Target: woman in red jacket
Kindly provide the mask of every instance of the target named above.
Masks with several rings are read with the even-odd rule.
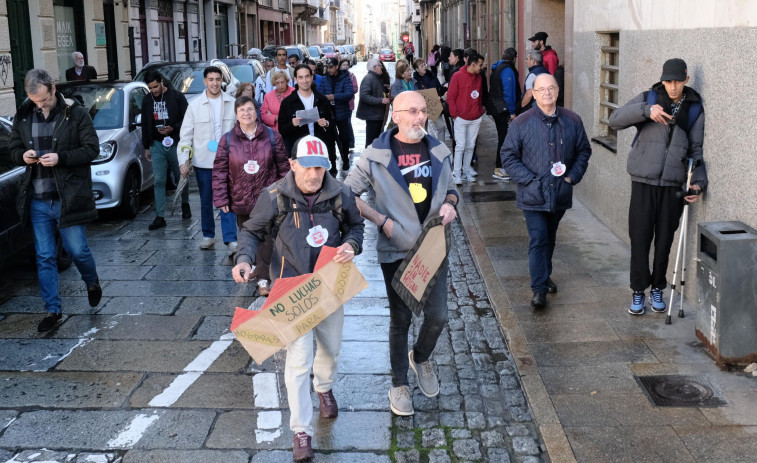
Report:
[[[269,92],[264,96],[261,111],[261,118],[264,124],[278,131],[278,118],[280,110],[281,101],[292,93],[295,89],[288,85],[289,80],[288,75],[285,71],[275,71],[271,78],[274,89]]]
[[[238,228],[247,220],[261,192],[268,186],[285,176],[290,169],[287,153],[281,135],[276,131],[258,122],[254,99],[243,95],[235,101],[236,124],[231,130],[222,136],[216,153],[212,175],[213,179],[213,201],[215,206],[226,212],[231,211],[236,214]],[[270,290],[268,277],[270,261],[274,243],[269,239],[260,246],[257,253],[252,277],[258,278],[258,287],[261,296],[267,296]]]

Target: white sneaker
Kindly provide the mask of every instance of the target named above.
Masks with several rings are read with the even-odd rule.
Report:
[[[204,237],[200,243],[199,247],[204,250],[208,250],[213,248],[215,243],[215,242],[214,238]]]
[[[475,182],[476,180],[475,176],[468,174],[463,177],[462,180],[466,182]]]
[[[236,241],[232,242],[229,242],[227,245],[228,252],[228,256],[232,257],[236,254],[238,245]]]
[[[468,176],[472,176],[474,177],[478,175],[477,171],[475,171],[472,167],[470,168],[469,169]]]
[[[493,178],[503,180],[509,180],[510,176],[506,173],[504,169],[500,168],[495,168],[492,175]]]
[[[462,180],[459,174],[457,175],[453,174],[453,179],[456,185],[460,185],[462,184]]]

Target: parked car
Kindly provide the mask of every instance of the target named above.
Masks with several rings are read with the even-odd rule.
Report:
[[[203,73],[205,68],[212,65],[220,68],[223,75],[223,79],[222,88],[229,94],[234,95],[240,82],[233,75],[226,64],[224,64],[221,60],[215,59],[210,61],[190,62],[171,62],[159,61],[151,62],[143,67],[134,80],[142,82],[145,74],[148,69],[156,69],[166,78],[171,86],[186,95],[187,100],[205,90],[205,86],[203,80]]]
[[[320,62],[326,65],[327,58],[326,58],[324,53],[320,47],[316,45],[308,46],[308,50],[312,58],[316,63]]]
[[[381,61],[388,62],[394,62],[396,61],[396,57],[394,52],[390,49],[381,49],[379,54],[379,58]]]
[[[332,43],[320,43],[318,44],[323,52],[326,59],[335,58],[333,57],[340,58],[339,53],[334,44]]]
[[[354,64],[353,60],[353,56],[349,51],[347,47],[343,45],[339,46],[337,46],[337,50],[339,51],[340,56],[339,60],[345,59],[349,60],[351,66],[352,65]]]
[[[220,61],[227,65],[231,73],[240,83],[247,82],[254,83],[258,76],[265,74],[262,64],[257,59],[223,59],[218,61]]]
[[[349,44],[344,45],[344,46],[352,56],[352,65],[358,64],[357,63],[357,54],[354,45],[350,44]]]
[[[34,239],[34,234],[30,223],[22,225],[16,209],[16,202],[26,168],[11,162],[9,148],[12,126],[12,122],[6,118],[0,118],[0,268],[5,268],[11,263],[16,262],[21,256],[33,255]],[[57,240],[57,263],[59,270],[64,270],[71,265],[72,259],[62,246],[59,234]]]
[[[76,100],[89,111],[100,142],[100,153],[92,163],[91,172],[94,198],[98,209],[106,209],[117,208],[123,217],[134,218],[140,209],[142,192],[152,187],[154,183],[152,163],[145,158],[142,143],[141,110],[143,98],[149,94],[148,86],[142,82],[103,82],[93,81],[91,82],[70,82],[57,84],[56,89],[66,98]]]
[[[293,54],[297,55],[299,57],[301,62],[312,57],[308,49],[308,48],[301,44],[297,44],[295,45],[285,45],[287,52],[287,57]]]

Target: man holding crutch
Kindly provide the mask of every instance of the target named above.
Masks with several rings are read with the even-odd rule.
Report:
[[[669,59],[664,64],[660,81],[611,114],[609,121],[611,129],[620,130],[636,125],[638,131],[628,158],[627,169],[633,183],[629,211],[629,235],[631,244],[630,286],[634,293],[628,312],[633,315],[645,314],[645,290],[650,287],[651,309],[655,312],[665,312],[666,306],[663,300],[663,291],[667,284],[666,277],[670,250],[684,206],[684,200],[691,203],[697,200],[698,194],[679,195],[684,184],[690,184],[690,193],[703,191],[707,185],[707,176],[702,154],[705,118],[700,95],[686,84],[689,80],[686,63],[681,59]],[[649,266],[649,252],[653,240],[655,249],[651,272]],[[690,183],[687,178],[688,158],[693,159]]]

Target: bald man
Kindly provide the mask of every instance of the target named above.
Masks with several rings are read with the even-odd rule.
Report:
[[[375,205],[371,207],[360,199],[356,200],[362,216],[378,226],[379,234],[376,247],[386,286],[390,310],[390,360],[393,373],[392,386],[389,392],[390,408],[395,414],[405,416],[414,414],[411,391],[408,381],[408,367],[412,368],[418,377],[418,385],[422,393],[431,398],[439,394],[439,382],[430,358],[440,334],[447,323],[448,260],[444,259],[437,281],[423,310],[424,320],[413,349],[407,352],[409,328],[412,320],[412,312],[391,286],[393,276],[421,233],[424,223],[440,215],[445,225],[455,219],[459,194],[456,189],[452,174],[452,155],[448,147],[423,131],[428,115],[425,99],[417,91],[402,92],[395,98],[392,118],[397,127],[383,133],[363,152],[345,181],[356,196],[371,189],[375,194]]]
[[[558,225],[566,210],[572,207],[573,187],[580,182],[588,166],[591,148],[580,117],[571,111],[557,106],[558,84],[551,74],[539,74],[534,81],[533,95],[537,104],[514,120],[500,153],[503,165],[517,186],[516,206],[523,210],[529,234],[529,269],[533,294],[531,305],[535,308],[544,308],[547,303],[546,293],[557,293],[557,285],[551,280],[553,254]]]

